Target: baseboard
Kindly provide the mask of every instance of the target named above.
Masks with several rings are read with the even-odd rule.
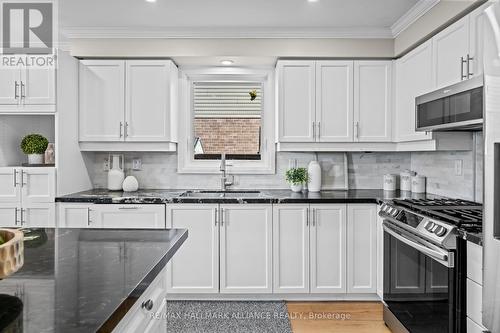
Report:
[[[381,301],[380,297],[376,294],[167,294],[167,300],[207,300],[214,301],[216,300],[221,301],[274,301],[278,300],[291,301]]]

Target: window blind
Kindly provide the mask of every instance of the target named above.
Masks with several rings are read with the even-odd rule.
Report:
[[[193,85],[193,105],[195,117],[200,118],[204,117],[219,118],[219,117],[226,118],[242,118],[246,117],[251,118],[260,118],[262,109],[262,84],[259,82],[195,82]],[[251,100],[250,92],[255,91],[257,95],[255,99]]]

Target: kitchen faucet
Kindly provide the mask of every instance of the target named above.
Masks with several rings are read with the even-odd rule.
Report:
[[[226,161],[226,157],[225,153],[221,153],[221,158],[220,171],[222,172],[221,179],[221,189],[222,191],[226,191],[227,187],[233,185],[233,180],[234,178],[232,176],[226,175],[226,167],[227,169]]]

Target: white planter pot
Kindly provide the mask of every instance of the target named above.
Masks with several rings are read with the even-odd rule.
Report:
[[[31,164],[43,164],[44,162],[44,154],[28,154],[28,163]]]
[[[302,190],[302,184],[291,184],[291,190],[294,192],[301,192]]]

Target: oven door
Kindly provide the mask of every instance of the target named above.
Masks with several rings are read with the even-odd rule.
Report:
[[[386,220],[383,225],[384,229],[384,319],[393,332],[432,333],[447,333],[456,332],[455,283],[454,252],[443,249]]]

